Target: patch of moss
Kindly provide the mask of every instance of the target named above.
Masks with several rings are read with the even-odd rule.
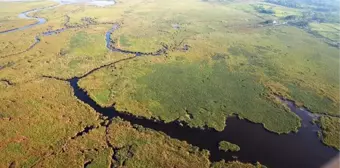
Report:
[[[70,50],[70,55],[77,55],[93,57],[99,57],[104,55],[107,51],[106,47],[105,46],[105,41],[102,34],[96,34],[92,33],[92,34],[89,33],[84,31],[80,31],[73,36],[71,37],[69,46]]]
[[[240,147],[237,145],[226,141],[222,141],[220,142],[219,143],[219,150],[227,151],[236,152],[240,150]]]
[[[110,90],[106,89],[104,90],[103,90],[97,93],[94,97],[95,101],[99,103],[104,104],[108,103],[110,95]]]
[[[339,150],[340,150],[340,118],[336,117],[321,116],[319,123],[321,127],[322,131],[321,129],[322,141],[327,145],[333,147]]]

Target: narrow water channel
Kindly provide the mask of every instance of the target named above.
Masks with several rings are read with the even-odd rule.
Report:
[[[45,18],[33,17],[29,16],[30,13],[33,13],[41,11],[41,10],[54,8],[59,6],[61,5],[53,5],[55,6],[51,6],[42,8],[33,9],[23,12],[18,15],[18,18],[23,19],[29,19],[36,20],[36,22],[31,24],[20,27],[15,28],[7,30],[1,31],[0,30],[0,34],[8,33],[17,31],[21,31],[27,29],[46,23],[47,20]]]
[[[114,47],[114,43],[115,43],[111,38],[111,34],[118,29],[119,29],[119,24],[115,23],[116,24],[113,24],[112,28],[107,31],[105,35],[106,47],[109,50],[113,52],[120,52],[126,54],[132,54],[136,56],[159,56],[166,53],[168,49],[168,47],[164,45],[163,45],[161,49],[158,50],[153,52],[149,52],[133,51],[126,50]]]
[[[203,129],[191,128],[176,122],[164,123],[142,118],[139,118],[129,114],[116,111],[114,107],[108,108],[104,108],[100,106],[88,96],[86,92],[78,86],[79,77],[68,80],[73,89],[75,95],[78,99],[92,107],[96,111],[109,118],[118,117],[135,124],[158,131],[161,131],[173,138],[185,141],[200,148],[209,150],[211,154],[210,161],[218,161],[222,159],[229,161],[236,158],[241,161],[254,163],[257,161],[267,166],[274,168],[317,168],[324,164],[339,153],[338,151],[322,144],[317,136],[318,127],[310,122],[314,117],[306,115],[307,111],[297,107],[291,102],[287,104],[291,110],[298,114],[303,114],[302,121],[304,126],[299,129],[298,133],[294,133],[279,135],[270,132],[264,129],[262,125],[253,123],[233,117],[229,117],[225,129],[221,132],[211,129]],[[242,149],[238,152],[225,152],[218,150],[218,143],[223,140],[238,144]]]
[[[203,129],[191,128],[176,122],[164,123],[137,117],[124,113],[118,112],[113,108],[104,108],[95,103],[78,85],[79,77],[68,80],[73,89],[75,96],[80,100],[89,105],[95,110],[108,118],[119,117],[134,124],[138,124],[144,127],[163,132],[173,138],[186,141],[191,144],[200,148],[209,150],[211,154],[210,161],[218,161],[222,159],[229,161],[236,158],[243,162],[249,162],[253,163],[258,161],[267,166],[274,168],[317,168],[324,164],[339,153],[338,151],[322,144],[317,136],[317,132],[319,128],[311,123],[313,117],[307,110],[296,107],[294,103],[288,100],[284,100],[288,107],[302,119],[302,126],[297,133],[278,135],[265,130],[262,125],[249,122],[245,120],[241,120],[235,117],[229,117],[225,129],[221,132],[211,129]],[[111,41],[110,36],[118,27],[115,23],[112,28],[107,32],[105,37],[106,41],[106,47],[112,51],[116,51],[131,54],[138,56],[145,55],[160,55],[165,53],[167,49],[166,47],[152,53],[135,52],[114,48],[110,45]],[[19,17],[27,19],[36,19],[36,23],[0,32],[0,34],[23,30],[42,24],[47,21],[43,18],[39,18],[29,17],[28,14],[32,12],[37,12],[45,8],[40,8],[21,13]],[[218,143],[223,140],[238,144],[242,149],[238,152],[225,152],[218,150]],[[42,33],[43,36],[58,34],[66,29],[58,29],[58,30]],[[36,35],[34,44],[29,47],[26,51],[34,47],[41,39]]]

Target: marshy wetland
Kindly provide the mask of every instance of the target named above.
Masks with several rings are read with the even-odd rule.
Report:
[[[340,22],[338,16],[340,7],[338,0],[327,0],[321,3],[307,0],[225,1],[130,0],[123,1],[0,1],[0,167],[195,167],[271,167],[275,168],[298,167],[320,167],[339,155],[340,146],[339,80],[339,40]]]

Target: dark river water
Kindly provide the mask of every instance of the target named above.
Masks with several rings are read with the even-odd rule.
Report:
[[[158,131],[162,131],[170,137],[185,141],[193,145],[210,151],[210,161],[217,161],[224,159],[228,161],[233,160],[236,158],[241,161],[254,163],[257,161],[267,166],[274,168],[317,168],[329,161],[339,153],[337,150],[323,145],[317,135],[319,129],[317,125],[313,125],[311,122],[315,116],[311,115],[306,109],[297,108],[293,102],[286,100],[282,100],[286,105],[302,119],[302,126],[297,133],[278,135],[265,130],[261,124],[255,124],[248,121],[239,119],[236,117],[229,117],[225,129],[221,132],[211,129],[203,129],[191,128],[176,121],[175,122],[165,123],[133,116],[126,113],[118,112],[113,108],[103,108],[96,104],[78,85],[79,78],[76,77],[68,80],[73,89],[75,96],[80,100],[89,105],[95,110],[108,118],[119,117],[132,123]],[[114,24],[112,28],[105,34],[106,46],[111,51],[121,52],[138,56],[147,55],[156,56],[166,53],[167,48],[165,47],[157,51],[151,53],[135,52],[119,49],[112,46],[110,36],[120,25]],[[0,32],[0,34],[23,30],[42,24],[47,21],[43,18],[28,17],[27,13],[36,12],[43,9],[36,9],[24,12],[19,15],[20,18],[33,19],[37,19],[36,23],[21,27]],[[218,142],[225,140],[236,144],[240,146],[241,150],[237,152],[225,152],[218,150]],[[65,27],[57,30],[41,33],[45,36],[57,34],[65,30]],[[23,52],[27,51],[35,46],[40,40],[39,36],[35,36],[35,43]]]
[[[164,123],[156,121],[133,116],[126,113],[118,112],[113,108],[102,108],[91,99],[84,90],[81,89],[78,85],[79,78],[72,78],[69,81],[77,98],[90,106],[99,113],[110,118],[119,117],[134,124],[142,125],[143,127],[150,128],[157,131],[161,131],[173,138],[186,141],[191,144],[210,151],[210,161],[217,161],[224,159],[229,161],[235,158],[241,161],[254,163],[257,161],[267,166],[274,168],[317,168],[324,164],[337,155],[338,151],[332,148],[323,145],[317,135],[319,128],[311,123],[313,116],[304,109],[297,108],[292,101],[285,101],[292,111],[293,111],[301,117],[303,126],[299,129],[298,133],[294,133],[279,135],[265,130],[261,124],[256,124],[233,117],[229,117],[225,129],[221,132],[211,129],[204,129],[191,128],[177,122]],[[237,152],[223,152],[218,149],[218,142],[225,140],[236,144],[240,146],[241,150]]]

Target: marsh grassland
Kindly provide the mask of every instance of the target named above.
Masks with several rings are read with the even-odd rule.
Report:
[[[131,123],[122,119],[105,117],[77,98],[67,79],[79,77],[79,86],[101,107],[113,107],[119,112],[163,123],[177,122],[187,127],[222,131],[228,125],[227,118],[233,116],[262,125],[264,129],[278,135],[298,132],[302,125],[299,117],[280,101],[279,97],[291,100],[301,107],[321,116],[316,123],[320,126],[319,137],[323,143],[338,150],[340,146],[339,134],[340,130],[339,123],[340,94],[339,89],[339,41],[340,21],[336,18],[340,8],[337,0],[327,0],[320,4],[316,2],[308,3],[302,0],[282,1],[273,0],[259,1],[171,0],[136,0],[120,1],[113,5],[101,7],[84,3],[61,4],[53,1],[36,1],[22,2],[0,1],[0,163],[0,167],[182,167],[241,167],[261,167],[267,163],[242,163],[236,159],[232,160],[211,161],[209,151],[171,137],[164,133]],[[21,30],[6,33],[1,32],[36,23],[36,19],[21,19],[18,14],[33,9],[41,9],[36,12],[28,13],[29,17],[42,18],[46,19],[46,23]],[[227,141],[222,141],[215,147],[227,152],[238,151],[240,147]],[[119,25],[113,32],[106,34],[114,25]],[[159,51],[159,54],[140,54],[153,53]]]

